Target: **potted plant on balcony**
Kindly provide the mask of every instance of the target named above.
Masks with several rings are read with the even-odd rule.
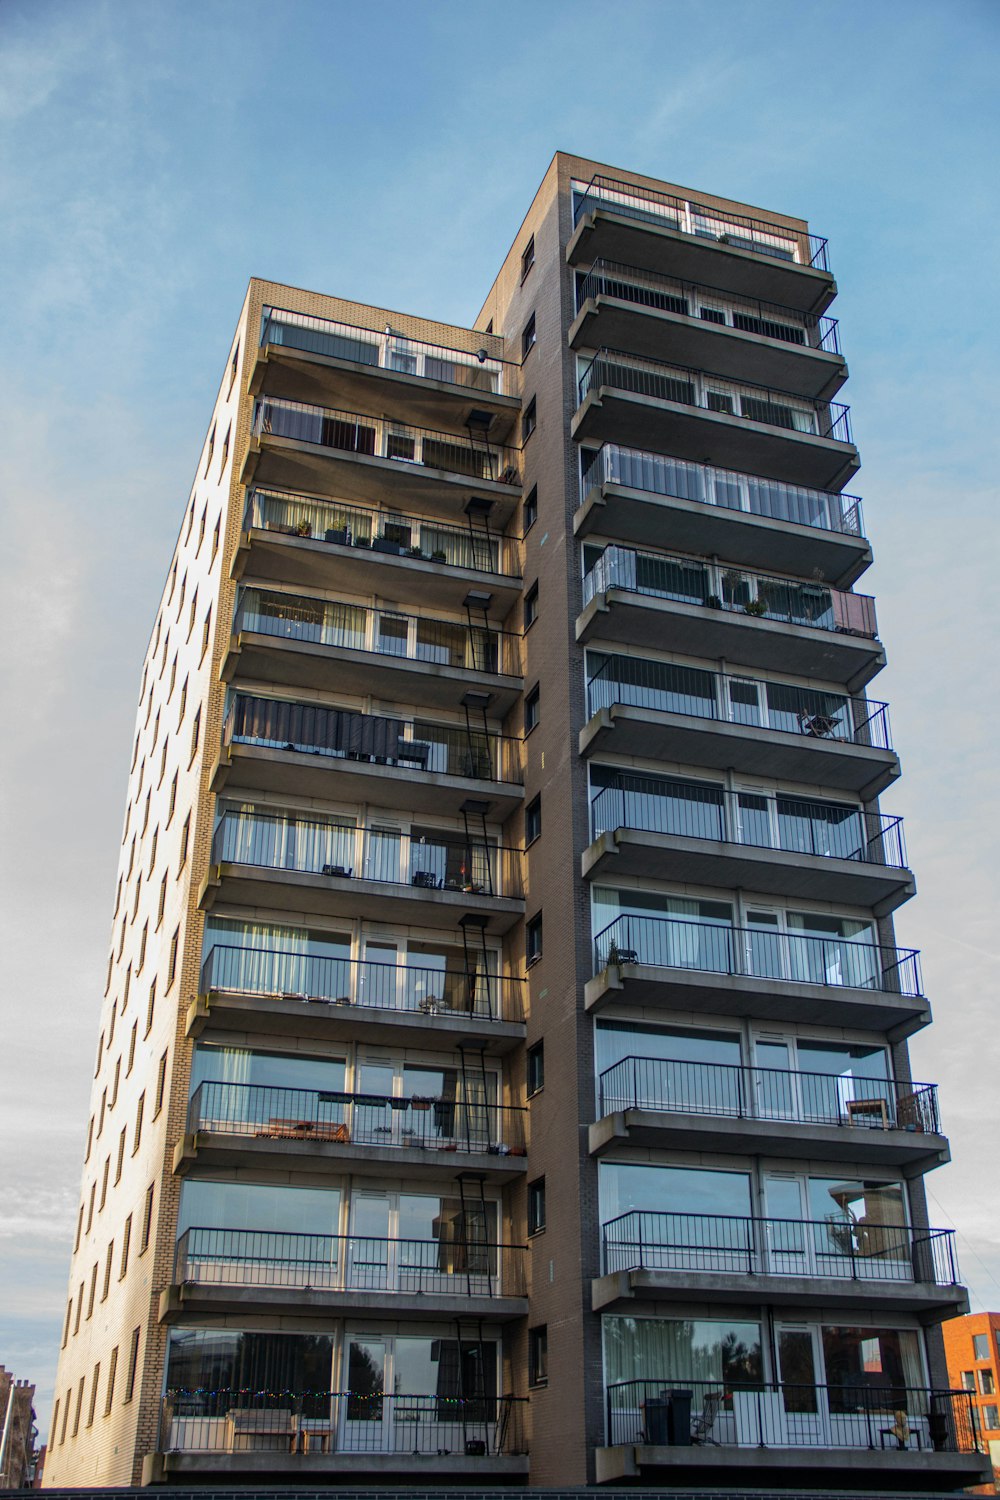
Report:
[[[398,540],[393,539],[383,534],[379,534],[374,537],[371,544],[372,550],[380,553],[399,556],[402,550],[401,545]]]
[[[415,545],[408,548],[406,555],[412,558],[423,558],[424,554],[421,547],[417,545]]]
[[[327,543],[346,545],[351,545],[351,531],[346,527],[341,528],[329,528],[325,530],[324,538]]]
[[[744,611],[748,616],[761,617],[767,615],[767,604],[765,600],[759,597],[748,600],[744,606]]]
[[[437,563],[442,563],[446,562],[446,552],[442,549],[435,549],[431,554],[431,560]]]
[[[302,537],[312,537],[312,523],[307,519],[301,519],[296,526],[296,535]]]
[[[372,543],[370,537],[360,536],[355,536],[353,540],[353,546],[358,549],[367,549],[371,547]]]

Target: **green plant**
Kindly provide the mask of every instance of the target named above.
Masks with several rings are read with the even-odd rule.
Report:
[[[299,521],[296,528],[296,534],[303,537],[308,537],[312,535],[312,522],[306,519]]]
[[[446,561],[446,553],[441,549],[435,549],[431,554],[431,559],[436,562],[443,563]]]
[[[607,967],[618,967],[620,964],[620,959],[619,950],[616,942],[613,939],[609,946],[607,956]]]
[[[760,617],[767,613],[767,605],[765,601],[759,598],[748,600],[744,606],[744,610],[747,615]]]

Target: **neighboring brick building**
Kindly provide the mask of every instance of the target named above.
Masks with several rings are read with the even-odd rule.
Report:
[[[988,1448],[995,1474],[1000,1478],[1000,1313],[985,1312],[966,1315],[944,1322],[942,1330],[950,1384],[957,1389],[963,1389],[974,1393],[981,1434]]]
[[[473,327],[459,327],[253,279],[229,351],[143,668],[46,1485],[183,1484],[727,1485],[950,1489],[982,1478],[968,1395],[949,1391],[938,1322],[967,1307],[949,1232],[928,1227],[922,1175],[949,1158],[933,1085],[911,1080],[906,1038],[930,1021],[916,954],[896,946],[891,913],[914,893],[899,822],[877,803],[899,772],[885,705],[865,691],[885,662],[872,599],[853,588],[872,560],[857,499],[842,493],[860,465],[849,423],[826,243],[794,219],[557,153]]]
[[[0,1489],[16,1489],[29,1486],[34,1476],[36,1428],[33,1405],[35,1386],[26,1380],[16,1380],[13,1374],[0,1363]]]

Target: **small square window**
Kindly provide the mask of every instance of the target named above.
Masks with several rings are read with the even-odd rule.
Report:
[[[544,1087],[544,1043],[540,1042],[528,1049],[526,1064],[528,1097],[535,1095]]]
[[[523,627],[526,632],[537,618],[538,608],[539,587],[537,581],[528,589],[524,599],[524,620]]]
[[[521,281],[523,282],[535,262],[535,244],[533,235],[529,238],[521,257]]]
[[[975,1359],[989,1359],[989,1339],[987,1333],[973,1335],[973,1353]]]
[[[540,795],[535,797],[525,810],[525,846],[527,847],[540,836],[542,828],[541,799]]]
[[[546,1385],[548,1381],[547,1366],[547,1325],[529,1329],[528,1351],[529,1355],[529,1384],[533,1386]]]
[[[543,933],[542,914],[539,913],[525,924],[525,942],[526,964],[531,965],[542,956],[542,941]]]
[[[529,1235],[535,1234],[544,1230],[546,1225],[545,1177],[540,1177],[528,1185],[527,1226]]]
[[[524,718],[524,731],[527,735],[539,723],[540,711],[540,689],[536,684],[525,697]]]
[[[522,333],[522,361],[525,357],[536,342],[536,316],[533,312],[525,326]]]
[[[531,436],[537,425],[537,417],[536,398],[533,397],[524,410],[522,417],[522,445]]]
[[[537,486],[534,486],[524,500],[522,510],[522,534],[526,535],[537,520],[538,508]]]

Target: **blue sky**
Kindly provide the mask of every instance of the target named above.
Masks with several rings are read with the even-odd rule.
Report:
[[[854,422],[865,465],[857,482],[878,562],[859,587],[876,594],[891,665],[872,688],[889,702],[905,775],[884,806],[903,815],[921,895],[898,918],[899,941],[921,948],[937,1024],[912,1044],[915,1076],[939,1083],[956,1162],[929,1178],[931,1223],[960,1229],[959,1253],[975,1306],[1000,1307],[1000,1228],[996,1205],[997,791],[998,306],[1000,6],[993,0],[812,0],[604,0],[350,4],[342,0],[0,0],[0,277],[5,288],[0,573],[5,731],[0,738],[0,1067],[0,1360],[37,1382],[44,1427],[55,1370],[140,662],[247,279],[254,274],[461,323],[471,322],[555,148],[805,217],[830,241]]]

